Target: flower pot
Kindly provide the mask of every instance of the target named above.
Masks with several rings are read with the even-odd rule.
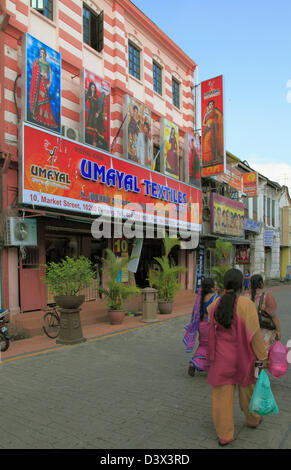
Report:
[[[164,301],[158,300],[158,306],[160,314],[170,314],[172,313],[173,305],[173,301]]]
[[[67,309],[77,309],[83,303],[85,299],[85,295],[74,295],[70,296],[55,296],[54,298],[56,303],[60,308]]]
[[[109,310],[108,313],[110,324],[114,325],[118,325],[123,323],[123,320],[125,315],[125,311],[123,310]]]

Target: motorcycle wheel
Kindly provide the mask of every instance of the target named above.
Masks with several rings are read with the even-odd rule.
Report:
[[[1,331],[0,334],[0,338],[1,352],[2,352],[6,351],[9,347],[10,343],[10,341]]]

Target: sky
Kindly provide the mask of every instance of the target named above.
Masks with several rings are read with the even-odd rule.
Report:
[[[282,185],[287,185],[291,195],[291,10],[291,0],[285,0],[204,0],[131,0],[135,5],[145,14],[165,33],[198,65],[198,82],[223,74],[224,78],[224,99],[225,133],[226,149],[243,161],[246,160],[253,169]]]

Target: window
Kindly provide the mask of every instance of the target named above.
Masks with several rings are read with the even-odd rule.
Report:
[[[272,226],[275,227],[275,200],[272,200]]]
[[[51,20],[53,20],[53,0],[31,0],[30,5],[31,3],[31,7],[35,9],[45,16]]]
[[[247,197],[245,197],[243,198],[244,210],[244,217],[247,218],[249,217],[249,202]]]
[[[162,95],[162,69],[160,65],[155,62],[153,62],[153,87],[155,92],[161,95]]]
[[[253,220],[257,221],[258,219],[258,199],[259,198],[255,197],[253,199]]]
[[[140,80],[140,51],[133,43],[129,43],[129,74]]]
[[[172,89],[173,101],[173,105],[178,108],[180,108],[180,86],[179,82],[177,82],[173,77],[172,82]]]
[[[83,38],[84,42],[97,51],[100,52],[103,50],[104,44],[104,16],[103,11],[99,14],[96,14],[90,9],[83,4]]]
[[[269,197],[267,199],[267,225],[270,226],[270,222],[271,210],[271,201]]]

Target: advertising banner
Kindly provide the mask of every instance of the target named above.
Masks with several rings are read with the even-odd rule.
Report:
[[[107,151],[109,151],[110,147],[110,101],[111,87],[109,83],[96,75],[84,69],[84,108],[85,142],[89,144]]]
[[[245,230],[251,231],[253,232],[260,233],[261,229],[261,223],[251,219],[244,219],[244,226]]]
[[[23,63],[23,72],[25,87],[24,100],[23,105],[25,109],[23,114],[26,120],[30,122],[56,132],[61,133],[61,54],[33,37],[28,33],[24,35],[23,46],[23,56],[25,59]]]
[[[257,172],[253,171],[255,172],[244,173],[243,176],[243,193],[248,197],[256,197],[258,194],[258,176]]]
[[[26,204],[53,208],[59,211],[66,210],[96,215],[114,215],[121,218],[176,226],[179,218],[179,226],[192,231],[199,231],[202,223],[202,196],[200,190],[130,162],[84,145],[55,134],[49,133],[27,124],[23,124],[22,170],[20,193],[21,197],[21,202]]]
[[[186,181],[188,181],[190,185],[192,185],[200,189],[201,187],[201,167],[200,144],[200,139],[199,134],[197,137],[193,135],[189,134],[185,134],[185,140],[186,156],[187,154],[185,165],[186,177]]]
[[[167,119],[163,118],[161,120],[161,138],[163,147],[162,152],[164,160],[164,173],[177,179],[179,179],[179,128]]]
[[[265,230],[264,233],[264,247],[272,247],[273,245],[274,231],[272,230]]]
[[[250,247],[246,245],[240,245],[236,246],[236,264],[243,265],[249,265],[250,263]]]
[[[124,98],[124,116],[126,116],[125,122],[123,126],[124,146],[124,155],[130,160],[151,169],[153,157],[152,128],[151,110],[142,103],[127,95]]]
[[[240,237],[244,236],[244,205],[235,201],[213,193],[210,193],[210,210],[211,216],[210,221],[211,227],[210,229],[212,233],[222,234]]]
[[[211,176],[224,173],[225,171],[226,160],[224,140],[224,123],[223,86],[223,77],[221,74],[220,76],[201,82],[201,109],[202,131],[202,177]]]
[[[226,169],[225,174],[214,177],[214,179],[218,181],[227,183],[230,186],[238,191],[242,191],[242,175],[240,171],[233,167],[227,164],[226,165]]]

